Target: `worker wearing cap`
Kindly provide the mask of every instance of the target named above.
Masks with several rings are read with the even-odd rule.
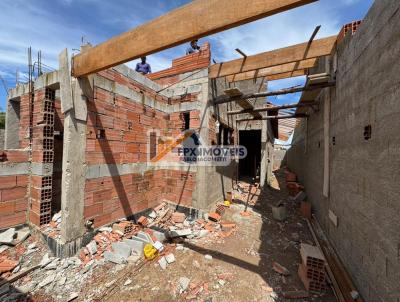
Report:
[[[137,63],[136,68],[135,70],[140,73],[144,75],[151,73],[151,68],[150,64],[146,63],[146,57],[142,57],[141,59],[141,63]]]
[[[188,47],[186,51],[186,55],[194,53],[199,51],[200,49],[200,48],[197,43],[198,43],[198,42],[197,38],[196,40],[192,40],[190,43],[190,47]]]

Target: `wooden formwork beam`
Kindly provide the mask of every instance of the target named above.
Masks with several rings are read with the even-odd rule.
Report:
[[[264,77],[269,81],[298,76],[306,75],[308,68],[312,68],[315,64],[317,59],[313,58],[314,59],[302,60],[303,61],[289,63],[267,68],[259,69],[227,76],[227,82],[234,82]]]
[[[262,68],[266,68],[309,59],[325,56],[331,54],[336,42],[337,36],[333,36],[325,38],[303,43],[275,50],[262,53],[244,58],[229,61],[212,65],[209,69],[209,78],[216,78],[256,70]]]
[[[313,103],[303,103],[305,104],[299,103],[290,104],[278,106],[271,106],[260,108],[248,109],[242,110],[228,111],[227,114],[230,115],[244,114],[254,112],[262,112],[275,111],[285,109],[295,108],[302,107],[306,107],[315,105],[315,102],[311,102]]]
[[[84,53],[74,56],[72,72],[75,77],[83,76],[139,58],[183,43],[219,32],[294,8],[314,2],[319,0],[258,0],[252,1],[250,6],[247,1],[239,0],[195,0],[162,16],[96,46]]]
[[[237,122],[252,121],[270,120],[277,120],[295,118],[306,118],[309,116],[306,114],[294,114],[296,115],[274,116],[269,116],[261,118],[252,118],[240,119],[236,120]]]

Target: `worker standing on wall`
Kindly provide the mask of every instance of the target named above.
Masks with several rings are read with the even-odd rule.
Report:
[[[186,55],[194,53],[199,51],[200,49],[200,48],[197,43],[198,43],[198,42],[197,38],[196,40],[192,40],[190,43],[190,47],[188,47],[186,51]]]
[[[142,57],[141,59],[141,63],[137,63],[136,68],[135,70],[140,73],[144,75],[151,73],[151,68],[150,64],[146,63],[146,57]]]

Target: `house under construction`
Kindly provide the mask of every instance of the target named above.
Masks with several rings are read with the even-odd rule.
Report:
[[[26,225],[40,233],[54,254],[62,258],[73,256],[89,243],[99,229],[125,218],[136,223],[164,201],[177,210],[197,218],[217,204],[230,198],[240,180],[247,180],[262,190],[272,185],[274,171],[284,166],[292,177],[289,189],[296,195],[304,190],[313,213],[311,220],[318,224],[335,255],[331,260],[323,243],[320,248],[330,266],[330,277],[338,279],[335,289],[338,301],[347,301],[350,293],[357,291],[356,301],[399,301],[400,244],[399,155],[400,141],[398,137],[400,105],[396,103],[400,95],[400,2],[376,0],[364,20],[347,24],[338,35],[316,39],[318,28],[304,43],[211,65],[212,44],[204,43],[199,51],[173,60],[170,68],[143,76],[122,63],[198,38],[313,2],[309,0],[287,0],[257,1],[251,6],[241,0],[196,1],[97,46],[83,45],[80,53],[70,58],[66,49],[59,54],[59,69],[41,75],[10,90],[7,105],[4,150],[0,151],[0,230]],[[245,146],[248,155],[224,165],[204,165],[177,160],[173,150],[184,143],[194,133],[202,146]],[[305,75],[306,85],[271,92],[267,82]],[[302,92],[299,103],[279,105],[269,102],[268,97]],[[61,213],[61,224],[55,233],[43,233],[43,227],[50,224],[55,213]],[[275,139],[287,140],[293,134],[290,150],[278,150],[274,144]],[[185,19],[195,23],[201,17],[202,26],[187,26]],[[344,283],[351,284],[351,291],[343,287]]]

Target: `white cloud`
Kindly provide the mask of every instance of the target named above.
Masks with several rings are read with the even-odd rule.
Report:
[[[284,47],[308,41],[312,33],[317,25],[322,25],[321,29],[316,38],[320,38],[336,34],[340,31],[339,17],[332,14],[332,11],[326,9],[326,5],[322,5],[317,3],[272,16],[252,23],[217,34],[211,37],[213,44],[213,49],[217,56],[217,61],[224,61],[240,57],[234,49],[239,48],[248,55],[254,54]]]

